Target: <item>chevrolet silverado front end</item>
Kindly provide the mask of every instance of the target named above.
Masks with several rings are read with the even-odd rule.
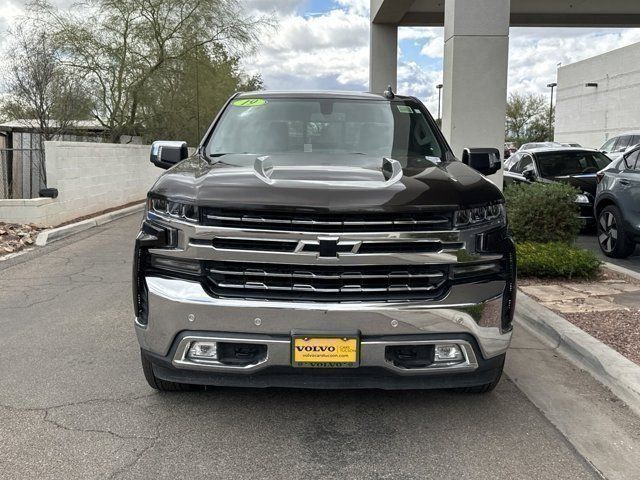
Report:
[[[461,388],[482,392],[496,387],[510,341],[515,300],[515,250],[507,231],[503,195],[491,181],[455,157],[425,107],[414,98],[374,94],[260,92],[233,96],[211,126],[196,154],[188,158],[184,144],[165,142],[154,143],[151,161],[167,169],[149,193],[146,212],[136,243],[134,269],[135,328],[141,348],[144,373],[151,386],[161,390],[182,389],[189,385],[276,386],[315,388]],[[465,163],[478,163],[483,174],[496,171],[494,152],[469,150]]]

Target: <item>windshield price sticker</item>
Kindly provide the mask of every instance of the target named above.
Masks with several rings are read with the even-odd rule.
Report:
[[[240,100],[235,100],[232,104],[233,106],[242,107],[248,107],[261,106],[266,104],[268,102],[264,99],[238,99]]]
[[[397,107],[399,111],[399,112],[404,113],[409,113],[409,114],[413,113],[413,109],[410,107],[406,105],[398,105]]]

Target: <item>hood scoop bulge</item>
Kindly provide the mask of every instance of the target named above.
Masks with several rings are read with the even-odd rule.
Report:
[[[319,165],[297,166],[274,166],[269,156],[256,157],[254,164],[254,174],[263,182],[274,187],[289,188],[303,188],[307,186],[311,186],[327,188],[370,189],[388,188],[397,183],[403,177],[403,169],[397,160],[383,157],[380,169],[372,169],[354,166]]]

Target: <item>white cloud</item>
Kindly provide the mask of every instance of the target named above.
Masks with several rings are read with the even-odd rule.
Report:
[[[398,91],[404,95],[410,95],[415,96],[422,100],[435,117],[437,113],[438,103],[438,93],[434,86],[442,81],[442,72],[438,70],[426,70],[412,60],[408,62],[401,62],[398,67]]]
[[[421,40],[430,40],[444,36],[443,35],[441,27],[400,27],[398,33],[398,38],[400,42],[404,40],[412,40],[416,41]]]
[[[338,5],[345,8],[331,10],[323,14],[309,17],[291,14],[278,16],[279,24],[275,32],[264,41],[257,54],[245,62],[246,69],[253,73],[260,73],[268,89],[346,89],[364,91],[368,89],[369,35],[368,0],[336,0]],[[404,58],[400,52],[398,75],[399,91],[405,94],[418,96],[427,102],[430,108],[437,108],[437,95],[430,91],[441,80],[441,70],[423,70],[416,62]],[[399,40],[432,40],[436,42],[443,36],[440,28],[401,28],[399,34]]]
[[[294,12],[297,8],[305,4],[305,0],[271,0],[267,1],[263,0],[244,0],[243,3],[249,9],[265,13],[285,13],[285,14]]]
[[[543,93],[547,91],[546,85],[556,79],[557,67],[559,63],[565,65],[640,41],[640,29],[591,29],[561,28],[515,28],[511,30],[510,39],[509,86],[510,91],[520,91],[536,93]]]
[[[432,38],[425,42],[420,51],[421,55],[432,58],[443,58],[444,50],[444,36],[442,32],[441,34],[436,37]]]
[[[368,81],[368,38],[369,24],[367,18],[347,10],[337,9],[321,15],[308,17],[293,15],[280,16],[278,27],[268,40],[264,42],[256,56],[245,63],[246,68],[252,72],[261,74],[267,87],[272,89],[293,88],[346,88],[362,88]]]
[[[350,12],[355,14],[369,18],[370,4],[370,0],[335,0],[335,3],[346,9]]]
[[[9,0],[0,0],[0,34],[4,33],[7,27],[9,27],[11,22],[15,20],[22,12],[22,2],[13,1]]]

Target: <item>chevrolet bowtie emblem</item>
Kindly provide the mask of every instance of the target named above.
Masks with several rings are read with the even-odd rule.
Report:
[[[301,240],[296,248],[296,252],[316,252],[318,257],[329,258],[338,258],[338,253],[357,253],[360,247],[361,243],[360,241],[341,241],[335,237],[319,237],[318,240]]]

